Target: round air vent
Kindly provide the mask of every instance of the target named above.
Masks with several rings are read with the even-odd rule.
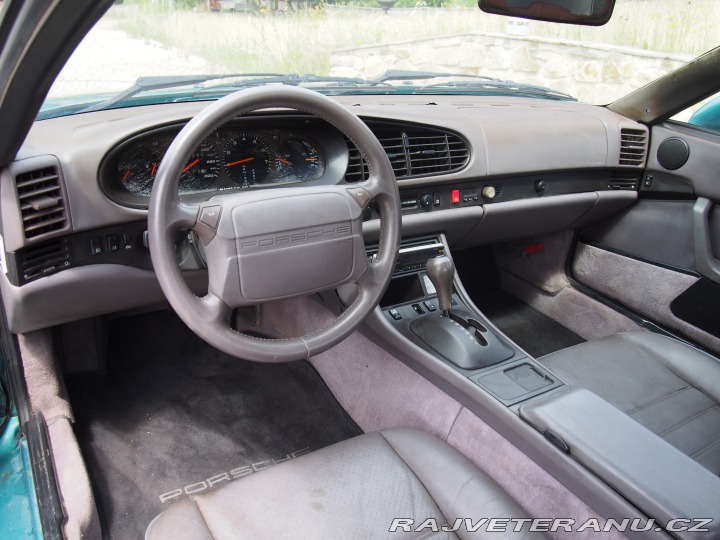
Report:
[[[658,148],[657,153],[657,159],[661,166],[669,170],[676,170],[683,166],[687,161],[689,157],[690,151],[688,144],[682,139],[676,137],[672,137],[663,141]]]

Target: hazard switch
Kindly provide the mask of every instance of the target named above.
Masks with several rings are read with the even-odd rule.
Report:
[[[458,204],[460,201],[460,190],[456,189],[455,189],[451,191],[451,203],[454,204]]]

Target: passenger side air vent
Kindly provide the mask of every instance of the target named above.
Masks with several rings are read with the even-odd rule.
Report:
[[[62,238],[54,240],[47,241],[21,250],[18,254],[18,270],[20,282],[24,283],[43,276],[53,273],[58,270],[70,266],[70,260],[68,243],[66,238]]]
[[[640,173],[635,173],[623,171],[614,171],[608,184],[608,189],[617,190],[632,190],[637,191],[641,177]]]
[[[643,166],[645,162],[647,142],[647,132],[641,129],[621,128],[621,135],[619,164],[622,166]]]
[[[19,174],[15,178],[16,187],[25,236],[28,240],[47,233],[64,229],[68,225],[66,206],[58,172],[56,167],[45,168]]]
[[[376,128],[370,126],[387,154],[397,179],[444,174],[462,169],[469,162],[469,150],[465,142],[458,136],[452,133],[434,129],[410,128],[403,126],[390,126],[384,125]],[[358,150],[350,141],[346,141],[349,149],[349,163],[345,178],[347,183],[362,181],[368,177],[367,164],[362,160]]]

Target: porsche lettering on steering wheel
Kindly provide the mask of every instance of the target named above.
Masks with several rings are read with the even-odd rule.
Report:
[[[400,238],[400,210],[398,190],[392,168],[385,152],[373,134],[357,116],[333,100],[316,92],[296,87],[251,88],[232,94],[210,105],[188,123],[171,144],[157,172],[149,207],[149,232],[151,256],[159,282],[170,304],[189,327],[210,344],[231,355],[261,362],[280,362],[307,358],[331,347],[349,335],[376,306],[392,275]],[[190,153],[210,132],[236,116],[269,107],[287,107],[311,113],[333,124],[356,145],[367,161],[370,175],[366,181],[350,185],[284,188],[216,196],[204,203],[196,205],[181,203],[178,194],[178,181]],[[310,335],[289,339],[261,339],[237,332],[228,325],[233,308],[304,295],[334,288],[347,283],[356,283],[358,292],[354,302],[330,325]],[[209,286],[207,295],[201,298],[194,295],[185,284],[175,260],[173,239],[179,229],[193,229],[203,242],[208,264]],[[380,209],[382,231],[377,258],[370,263],[366,257],[362,231],[362,212],[374,200]]]

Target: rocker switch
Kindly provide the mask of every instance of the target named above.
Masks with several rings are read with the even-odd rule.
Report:
[[[219,219],[221,206],[209,206],[202,209],[199,220],[200,221],[213,229],[216,229]]]

